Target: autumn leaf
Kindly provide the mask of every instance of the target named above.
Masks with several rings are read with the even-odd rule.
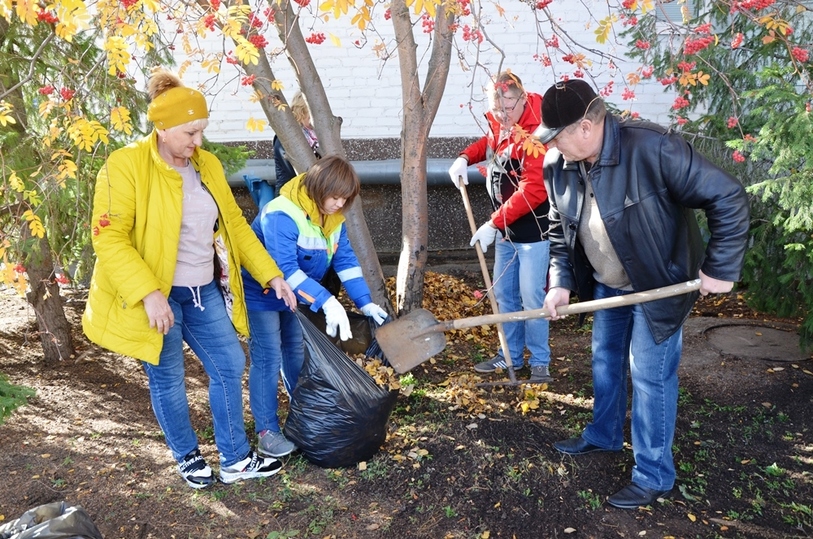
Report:
[[[259,120],[252,117],[246,122],[246,128],[251,132],[263,132],[268,121],[263,120]]]
[[[237,44],[235,51],[235,55],[241,63],[246,64],[257,65],[259,62],[259,51],[254,44],[242,37],[235,37],[234,39]]]
[[[332,11],[334,18],[338,19],[342,15],[347,14],[350,6],[354,5],[353,0],[327,0],[318,6],[320,10],[328,12]]]
[[[617,15],[611,15],[598,22],[598,26],[594,33],[595,33],[596,37],[596,41],[601,44],[605,44],[607,41],[611,32],[613,24],[617,19]]]
[[[29,0],[17,0],[15,8],[15,12],[21,21],[31,26],[36,26],[38,22],[37,15],[37,11],[39,7],[37,1]]]
[[[24,190],[24,186],[23,182],[17,175],[15,171],[12,171],[9,177],[8,181],[11,188],[18,192],[22,192]]]
[[[43,238],[45,234],[45,230],[43,225],[41,219],[29,209],[23,213],[23,217],[29,224],[29,228],[32,235],[39,238]]]
[[[112,127],[118,131],[122,132],[128,135],[132,134],[133,130],[133,127],[130,121],[130,111],[124,107],[116,107],[111,110],[110,118]]]
[[[10,115],[12,108],[11,104],[5,101],[0,101],[0,126],[6,127],[9,124],[15,124],[16,120]]]

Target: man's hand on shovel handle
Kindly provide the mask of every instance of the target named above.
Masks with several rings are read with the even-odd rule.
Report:
[[[701,282],[700,293],[702,296],[706,296],[711,293],[713,294],[717,294],[730,292],[733,288],[733,282],[720,280],[711,277],[700,271],[699,275]]]
[[[569,303],[570,295],[570,290],[560,287],[554,287],[549,290],[545,298],[543,307],[550,312],[550,320],[557,320],[565,317],[560,317],[557,313],[556,308],[563,305],[567,305]]]

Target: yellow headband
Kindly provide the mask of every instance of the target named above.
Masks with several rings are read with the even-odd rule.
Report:
[[[174,87],[156,97],[150,104],[148,108],[148,120],[152,121],[157,129],[167,129],[196,120],[208,118],[208,109],[204,96],[196,90],[185,87]]]

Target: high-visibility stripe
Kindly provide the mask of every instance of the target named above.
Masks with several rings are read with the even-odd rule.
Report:
[[[357,278],[363,277],[362,269],[358,266],[349,268],[339,272],[337,274],[342,282],[348,281],[352,279]]]
[[[295,289],[305,281],[308,277],[306,273],[300,269],[296,271],[286,280],[291,288]]]

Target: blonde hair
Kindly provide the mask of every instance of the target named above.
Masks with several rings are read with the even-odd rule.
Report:
[[[303,126],[309,126],[311,122],[311,116],[308,104],[304,96],[301,91],[297,91],[293,97],[290,104],[292,114],[299,124]]]

